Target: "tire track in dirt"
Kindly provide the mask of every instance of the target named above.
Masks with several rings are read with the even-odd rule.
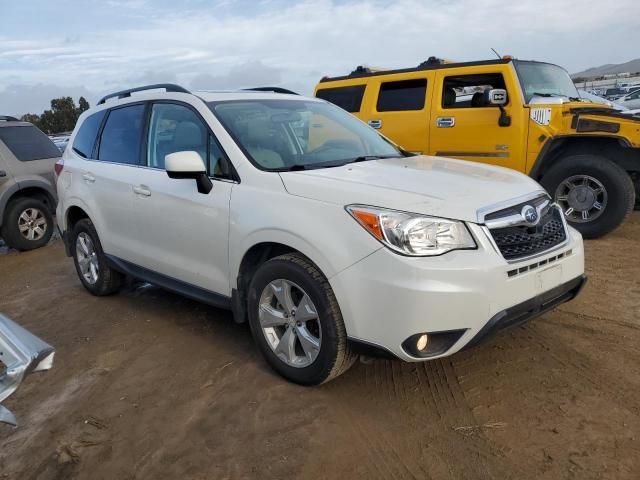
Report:
[[[361,391],[355,403],[353,396],[345,397],[340,403],[342,415],[361,448],[374,466],[371,473],[374,477],[380,475],[399,480],[418,478],[440,478],[444,477],[476,479],[500,477],[505,478],[522,471],[519,466],[511,463],[504,468],[505,454],[491,442],[481,428],[477,428],[477,422],[450,358],[422,363],[409,364],[388,360],[378,360],[357,370],[362,380],[358,386]],[[465,435],[455,430],[456,426],[473,429],[472,435]]]

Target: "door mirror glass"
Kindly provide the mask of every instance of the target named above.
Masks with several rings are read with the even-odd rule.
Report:
[[[205,165],[200,155],[194,151],[180,151],[169,154],[165,156],[165,169],[169,177],[175,179],[192,179],[196,180],[199,193],[207,194],[211,191],[213,184],[207,175]]]
[[[505,89],[490,89],[485,91],[485,102],[487,105],[502,106],[506,105],[508,101],[507,92]]]

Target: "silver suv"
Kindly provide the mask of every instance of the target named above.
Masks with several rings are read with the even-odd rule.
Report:
[[[54,227],[53,218],[56,202],[56,194],[54,180],[54,166],[61,154],[53,142],[41,131],[31,123],[18,121],[9,117],[0,117],[0,235],[9,246],[18,250],[29,250],[43,246],[50,240]]]

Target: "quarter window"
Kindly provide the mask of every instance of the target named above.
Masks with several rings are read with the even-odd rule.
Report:
[[[5,127],[0,128],[0,141],[2,141],[19,161],[28,161],[58,157],[60,156],[60,151],[51,140],[51,139],[35,126],[26,124],[28,125]]]
[[[85,158],[91,158],[99,129],[107,110],[103,110],[87,117],[82,124],[75,137],[72,149],[81,156]]]
[[[142,133],[144,122],[144,105],[137,104],[111,110],[108,117],[101,136],[98,159],[103,161],[135,165],[139,165]]]
[[[484,102],[484,92],[489,89],[504,89],[506,88],[503,76],[499,74],[483,74],[445,77],[444,82],[442,96],[442,108],[474,108],[489,107]]]
[[[381,83],[381,85],[376,107],[378,112],[395,111],[423,110],[425,104],[427,81],[426,79],[415,79],[411,80]]]
[[[342,108],[348,112],[354,113],[360,111],[365,89],[365,85],[358,85],[354,86],[321,89],[316,92],[316,97],[330,102]]]

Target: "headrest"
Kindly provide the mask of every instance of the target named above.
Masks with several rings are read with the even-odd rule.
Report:
[[[443,106],[451,106],[455,105],[457,96],[455,90],[452,88],[446,88],[443,92]]]

